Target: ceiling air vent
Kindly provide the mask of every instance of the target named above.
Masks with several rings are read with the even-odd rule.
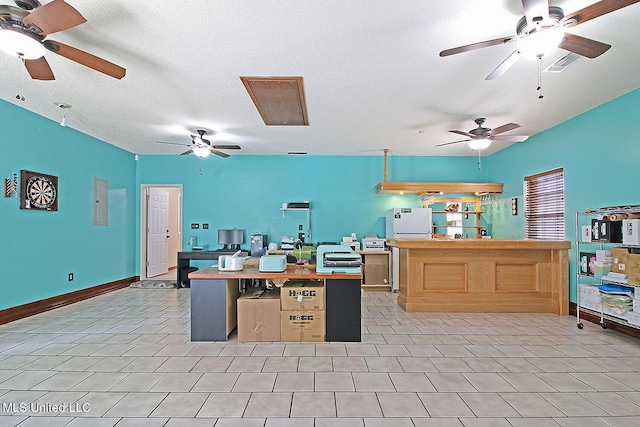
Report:
[[[240,77],[249,94],[266,125],[277,125],[281,126],[294,125],[309,125],[308,120],[303,85],[302,77]]]
[[[580,58],[580,55],[573,53],[568,53],[568,54],[559,59],[552,64],[542,71],[549,72],[558,73],[563,71]]]

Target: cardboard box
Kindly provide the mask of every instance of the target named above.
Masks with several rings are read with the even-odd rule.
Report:
[[[321,342],[325,340],[325,311],[297,311],[281,311],[281,341],[306,342]]]
[[[262,290],[257,288],[252,288],[238,298],[237,303],[238,322],[237,327],[238,341],[243,342],[249,341],[252,342],[266,342],[280,341],[281,326],[280,305],[280,293],[278,287],[260,294],[256,293]]]
[[[592,231],[592,241],[622,243],[622,221],[597,220],[593,218],[591,227]]]
[[[626,245],[640,245],[640,219],[624,219],[622,222],[622,243]]]
[[[627,267],[629,250],[626,248],[611,248],[612,260],[612,271],[619,273],[627,273]]]
[[[287,281],[281,289],[281,310],[324,310],[324,286],[323,282],[315,281]]]
[[[628,253],[627,271],[626,272],[629,276],[629,284],[640,285],[640,254]]]
[[[590,226],[586,225],[581,227],[582,233],[581,241],[585,243],[593,241],[592,240],[592,229]]]

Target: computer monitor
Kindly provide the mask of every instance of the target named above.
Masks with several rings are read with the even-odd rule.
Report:
[[[244,244],[244,230],[234,229],[218,229],[218,244],[223,245],[223,249],[236,250],[240,250],[240,245]]]

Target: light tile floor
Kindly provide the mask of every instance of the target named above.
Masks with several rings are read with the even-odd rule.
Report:
[[[640,341],[586,322],[584,330],[577,330],[575,318],[548,314],[406,313],[396,305],[396,294],[366,291],[362,300],[362,343],[238,343],[233,334],[228,342],[190,343],[189,320],[189,289],[124,289],[5,325],[0,326],[0,426],[231,427],[457,427],[508,426],[619,427],[640,425]]]

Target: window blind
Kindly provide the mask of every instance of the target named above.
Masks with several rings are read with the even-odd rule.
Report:
[[[565,240],[564,176],[563,169],[559,168],[534,175],[524,177],[525,195],[525,237],[531,239],[554,240]]]

